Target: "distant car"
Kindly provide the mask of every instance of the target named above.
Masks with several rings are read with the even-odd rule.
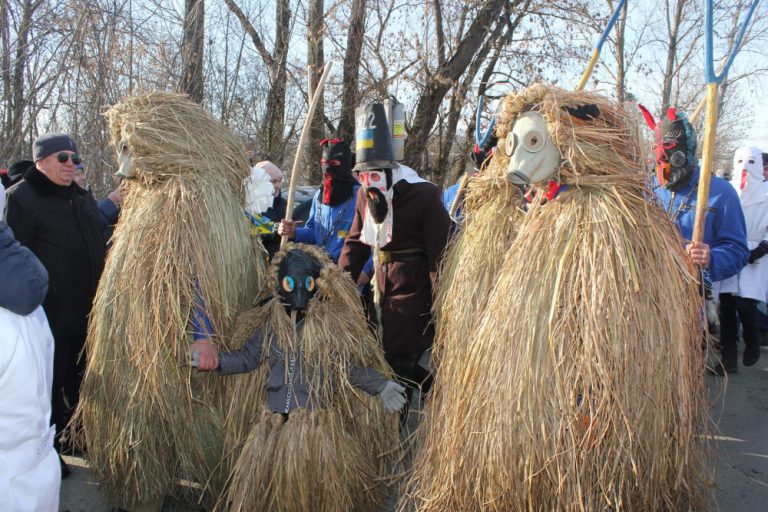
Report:
[[[310,214],[312,202],[314,195],[320,187],[318,186],[298,186],[294,197],[293,220],[306,222]],[[288,191],[285,187],[281,192],[283,198],[287,201]]]

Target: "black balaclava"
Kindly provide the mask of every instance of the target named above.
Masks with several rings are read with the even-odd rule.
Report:
[[[320,143],[323,148],[321,163],[323,172],[322,199],[323,204],[333,206],[343,203],[350,198],[356,181],[351,172],[352,162],[350,145],[342,139],[325,139]]]
[[[303,318],[304,313],[317,290],[317,285],[316,281],[320,274],[322,266],[317,260],[304,251],[297,249],[289,250],[281,261],[278,268],[278,293],[288,313],[296,312],[299,319]]]

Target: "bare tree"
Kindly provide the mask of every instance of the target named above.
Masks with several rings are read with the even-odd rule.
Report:
[[[482,2],[474,20],[468,29],[466,34],[450,57],[443,62],[432,76],[428,77],[423,92],[419,98],[408,138],[406,142],[404,162],[408,165],[417,166],[420,161],[431,130],[437,116],[438,109],[446,94],[464,73],[479,49],[488,36],[488,27],[493,25],[505,4],[505,0],[487,0]],[[514,1],[514,5],[520,2]]]
[[[309,0],[309,7],[307,17],[307,27],[309,90],[311,95],[316,94],[319,81],[323,71],[324,63],[324,46],[323,42],[324,28],[324,0]],[[315,113],[311,123],[308,147],[304,149],[303,175],[312,183],[319,183],[322,178],[322,172],[319,164],[322,154],[322,149],[318,143],[323,137],[324,131],[324,103],[321,95]]]
[[[359,96],[359,75],[365,25],[367,0],[352,0],[351,12],[347,37],[346,52],[344,57],[342,85],[342,99],[341,114],[336,134],[341,138],[350,141],[354,139],[354,110],[358,106]]]
[[[205,0],[185,0],[185,11],[182,48],[182,74],[178,89],[188,94],[190,99],[198,103],[202,103],[204,94],[203,64],[205,35]]]

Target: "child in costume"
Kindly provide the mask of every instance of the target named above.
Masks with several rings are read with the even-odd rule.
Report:
[[[398,443],[398,429],[395,417],[383,415],[399,411],[405,403],[404,388],[390,379],[390,372],[375,338],[369,333],[354,284],[318,248],[290,244],[287,249],[274,257],[271,280],[278,290],[243,318],[236,339],[247,333],[243,348],[216,354],[212,359],[193,354],[193,363],[201,370],[217,370],[224,375],[260,370],[266,385],[266,402],[230,476],[227,492],[219,502],[219,507],[234,510],[329,511],[374,510],[385,490],[381,479],[389,474]],[[379,396],[381,404],[369,397]]]

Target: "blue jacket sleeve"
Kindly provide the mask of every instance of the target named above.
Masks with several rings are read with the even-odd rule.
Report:
[[[102,198],[97,203],[98,208],[100,215],[100,222],[105,240],[109,240],[114,230],[114,225],[118,222],[120,210],[109,198]]]
[[[194,341],[210,338],[213,336],[214,332],[213,326],[207,313],[207,309],[200,290],[199,283],[195,282],[195,302],[190,321],[191,325],[191,334]]]
[[[0,307],[23,316],[30,314],[43,302],[48,290],[48,274],[44,267],[33,253],[14,239],[12,231],[5,222],[0,221]]]
[[[319,198],[319,192],[316,192],[313,198],[309,217],[304,226],[296,229],[295,237],[295,241],[300,243],[313,244],[313,245],[317,243],[315,239],[315,227],[317,207]]]
[[[372,277],[373,271],[373,255],[371,255],[368,260],[365,264],[363,268],[363,271],[367,276]]]
[[[748,264],[749,251],[746,239],[746,226],[742,208],[738,196],[733,188],[725,188],[722,193],[722,201],[716,212],[713,224],[713,238],[710,244],[710,264],[708,268],[712,281],[719,281],[737,274]]]

